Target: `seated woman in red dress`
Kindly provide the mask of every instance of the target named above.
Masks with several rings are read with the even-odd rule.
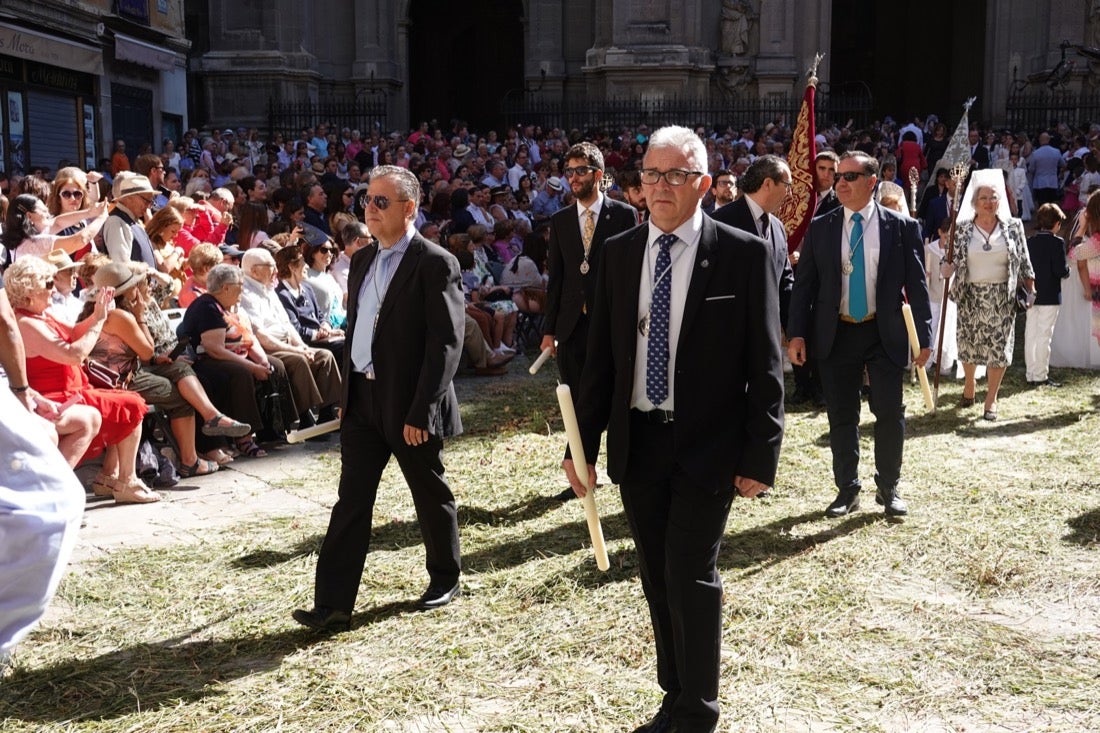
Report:
[[[97,496],[113,496],[118,503],[147,503],[159,501],[160,496],[147,487],[136,474],[136,458],[141,432],[141,424],[148,407],[141,396],[132,392],[91,387],[81,365],[94,345],[106,319],[108,304],[113,301],[113,288],[100,289],[92,315],[73,326],[58,321],[47,312],[53,283],[54,267],[44,260],[34,257],[22,257],[5,272],[5,286],[16,313],[25,348],[28,381],[30,386],[47,398],[63,404],[75,395],[83,403],[96,408],[102,416],[102,427],[85,454],[85,460],[106,450],[102,470],[91,486]]]

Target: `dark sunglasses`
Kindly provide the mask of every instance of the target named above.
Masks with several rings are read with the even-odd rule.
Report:
[[[84,192],[77,190],[63,190],[59,192],[60,197],[66,199],[75,199],[79,200],[84,198]]]
[[[594,167],[585,165],[587,166],[566,167],[563,171],[563,175],[567,178],[571,178],[575,176],[584,176],[598,169]]]
[[[337,250],[331,247],[326,246],[321,248],[320,247],[318,251],[323,253],[334,254]]]
[[[363,197],[363,205],[366,206],[373,203],[376,208],[383,211],[387,209],[390,206],[391,200],[387,197],[383,195],[378,195],[372,196],[368,195]],[[405,202],[409,199],[396,199],[397,202]]]
[[[837,173],[837,177],[849,182],[855,182],[860,178],[871,174],[864,172],[856,172],[852,171],[850,172]]]

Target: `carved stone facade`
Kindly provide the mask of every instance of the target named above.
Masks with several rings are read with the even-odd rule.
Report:
[[[473,5],[465,12],[438,0],[206,0],[209,37],[191,60],[204,123],[219,126],[264,125],[269,97],[286,101],[352,99],[367,93],[386,95],[390,128],[407,128],[424,109],[442,121],[461,112],[431,103],[451,90],[426,84],[409,72],[411,49],[428,49],[428,63],[463,71],[445,83],[484,86],[498,99],[526,94],[544,100],[611,97],[647,99],[729,96],[797,96],[815,53],[826,54],[817,74],[826,86],[859,80],[883,107],[876,113],[900,116],[949,111],[969,95],[979,96],[972,118],[998,122],[1014,84],[1041,84],[1060,59],[1062,40],[1081,46],[1100,45],[1100,0],[1081,3],[1056,0],[975,0],[960,11],[952,0],[929,0],[923,20],[906,9],[846,0],[623,0],[481,0],[496,16],[508,16],[521,36],[518,57],[504,64],[517,73],[515,80],[475,66],[461,42],[426,45],[417,35],[425,25],[412,20],[420,13],[470,14],[478,11]],[[1067,83],[1078,89],[1097,76],[1098,64],[1080,58]],[[926,74],[928,58],[955,50],[956,66]],[[500,37],[471,37],[469,41],[489,45]],[[853,79],[832,78],[834,63]],[[956,13],[942,23],[941,13]],[[869,66],[879,75],[864,75]]]

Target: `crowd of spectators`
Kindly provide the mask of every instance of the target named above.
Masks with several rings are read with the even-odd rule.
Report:
[[[567,130],[529,125],[478,134],[458,120],[445,126],[424,122],[408,134],[340,129],[328,123],[263,140],[256,129],[188,131],[180,141],[164,140],[159,154],[146,149],[131,160],[121,140],[96,171],[67,166],[20,176],[0,174],[0,239],[7,286],[27,348],[29,387],[47,400],[70,405],[50,427],[72,465],[106,449],[103,471],[91,488],[120,501],[155,501],[158,496],[133,473],[135,436],[149,404],[167,414],[183,476],[205,475],[238,456],[263,456],[263,442],[338,416],[350,258],[372,242],[364,221],[369,173],[375,165],[394,164],[415,171],[423,189],[416,228],[459,258],[467,301],[466,351],[470,367],[482,375],[500,375],[523,342],[524,324],[537,324],[545,307],[548,217],[574,201],[563,171],[564,154],[576,141],[589,140],[603,152],[606,194],[629,202],[646,218],[640,171],[649,133],[645,124],[613,130]],[[970,131],[970,166],[1003,172],[1007,216],[1027,221],[1044,204],[1057,204],[1061,215],[1042,219],[1043,231],[1085,209],[1100,181],[1100,124],[1076,130],[1059,123],[1045,130],[1022,132],[974,126]],[[858,130],[832,123],[818,130],[816,178],[826,201],[837,154],[860,149],[879,160],[881,194],[922,222],[933,264],[953,188],[942,161],[952,132],[944,122],[931,115],[901,125],[888,118]],[[695,127],[708,152],[708,171],[718,183],[703,202],[709,212],[737,197],[737,179],[758,156],[789,151],[793,130],[780,118],[758,125]],[[1087,254],[1099,214],[1067,225],[1067,273],[1079,273],[1079,299],[1100,303],[1094,260],[1076,262],[1075,249]],[[915,171],[921,195],[910,200],[910,171]],[[950,368],[954,345],[940,361]]]

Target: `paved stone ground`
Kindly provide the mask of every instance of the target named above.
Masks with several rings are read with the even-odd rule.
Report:
[[[205,530],[216,527],[222,528],[268,516],[289,516],[308,512],[327,514],[335,497],[328,497],[325,502],[302,497],[292,487],[302,484],[317,467],[319,454],[329,453],[338,460],[329,470],[338,470],[339,433],[332,433],[327,441],[268,447],[268,456],[261,458],[237,458],[214,474],[182,480],[175,487],[157,490],[163,497],[161,503],[142,505],[117,505],[110,499],[101,499],[88,494],[85,519],[70,565],[75,566],[104,552],[124,547],[164,546],[179,542],[197,541]],[[509,373],[502,377],[474,377],[471,372],[461,372],[455,383],[460,402],[474,401],[479,385],[530,379],[527,370],[532,360],[520,354],[509,366]],[[82,466],[76,473],[87,487],[99,465]],[[544,368],[556,374],[556,366],[551,363]]]

